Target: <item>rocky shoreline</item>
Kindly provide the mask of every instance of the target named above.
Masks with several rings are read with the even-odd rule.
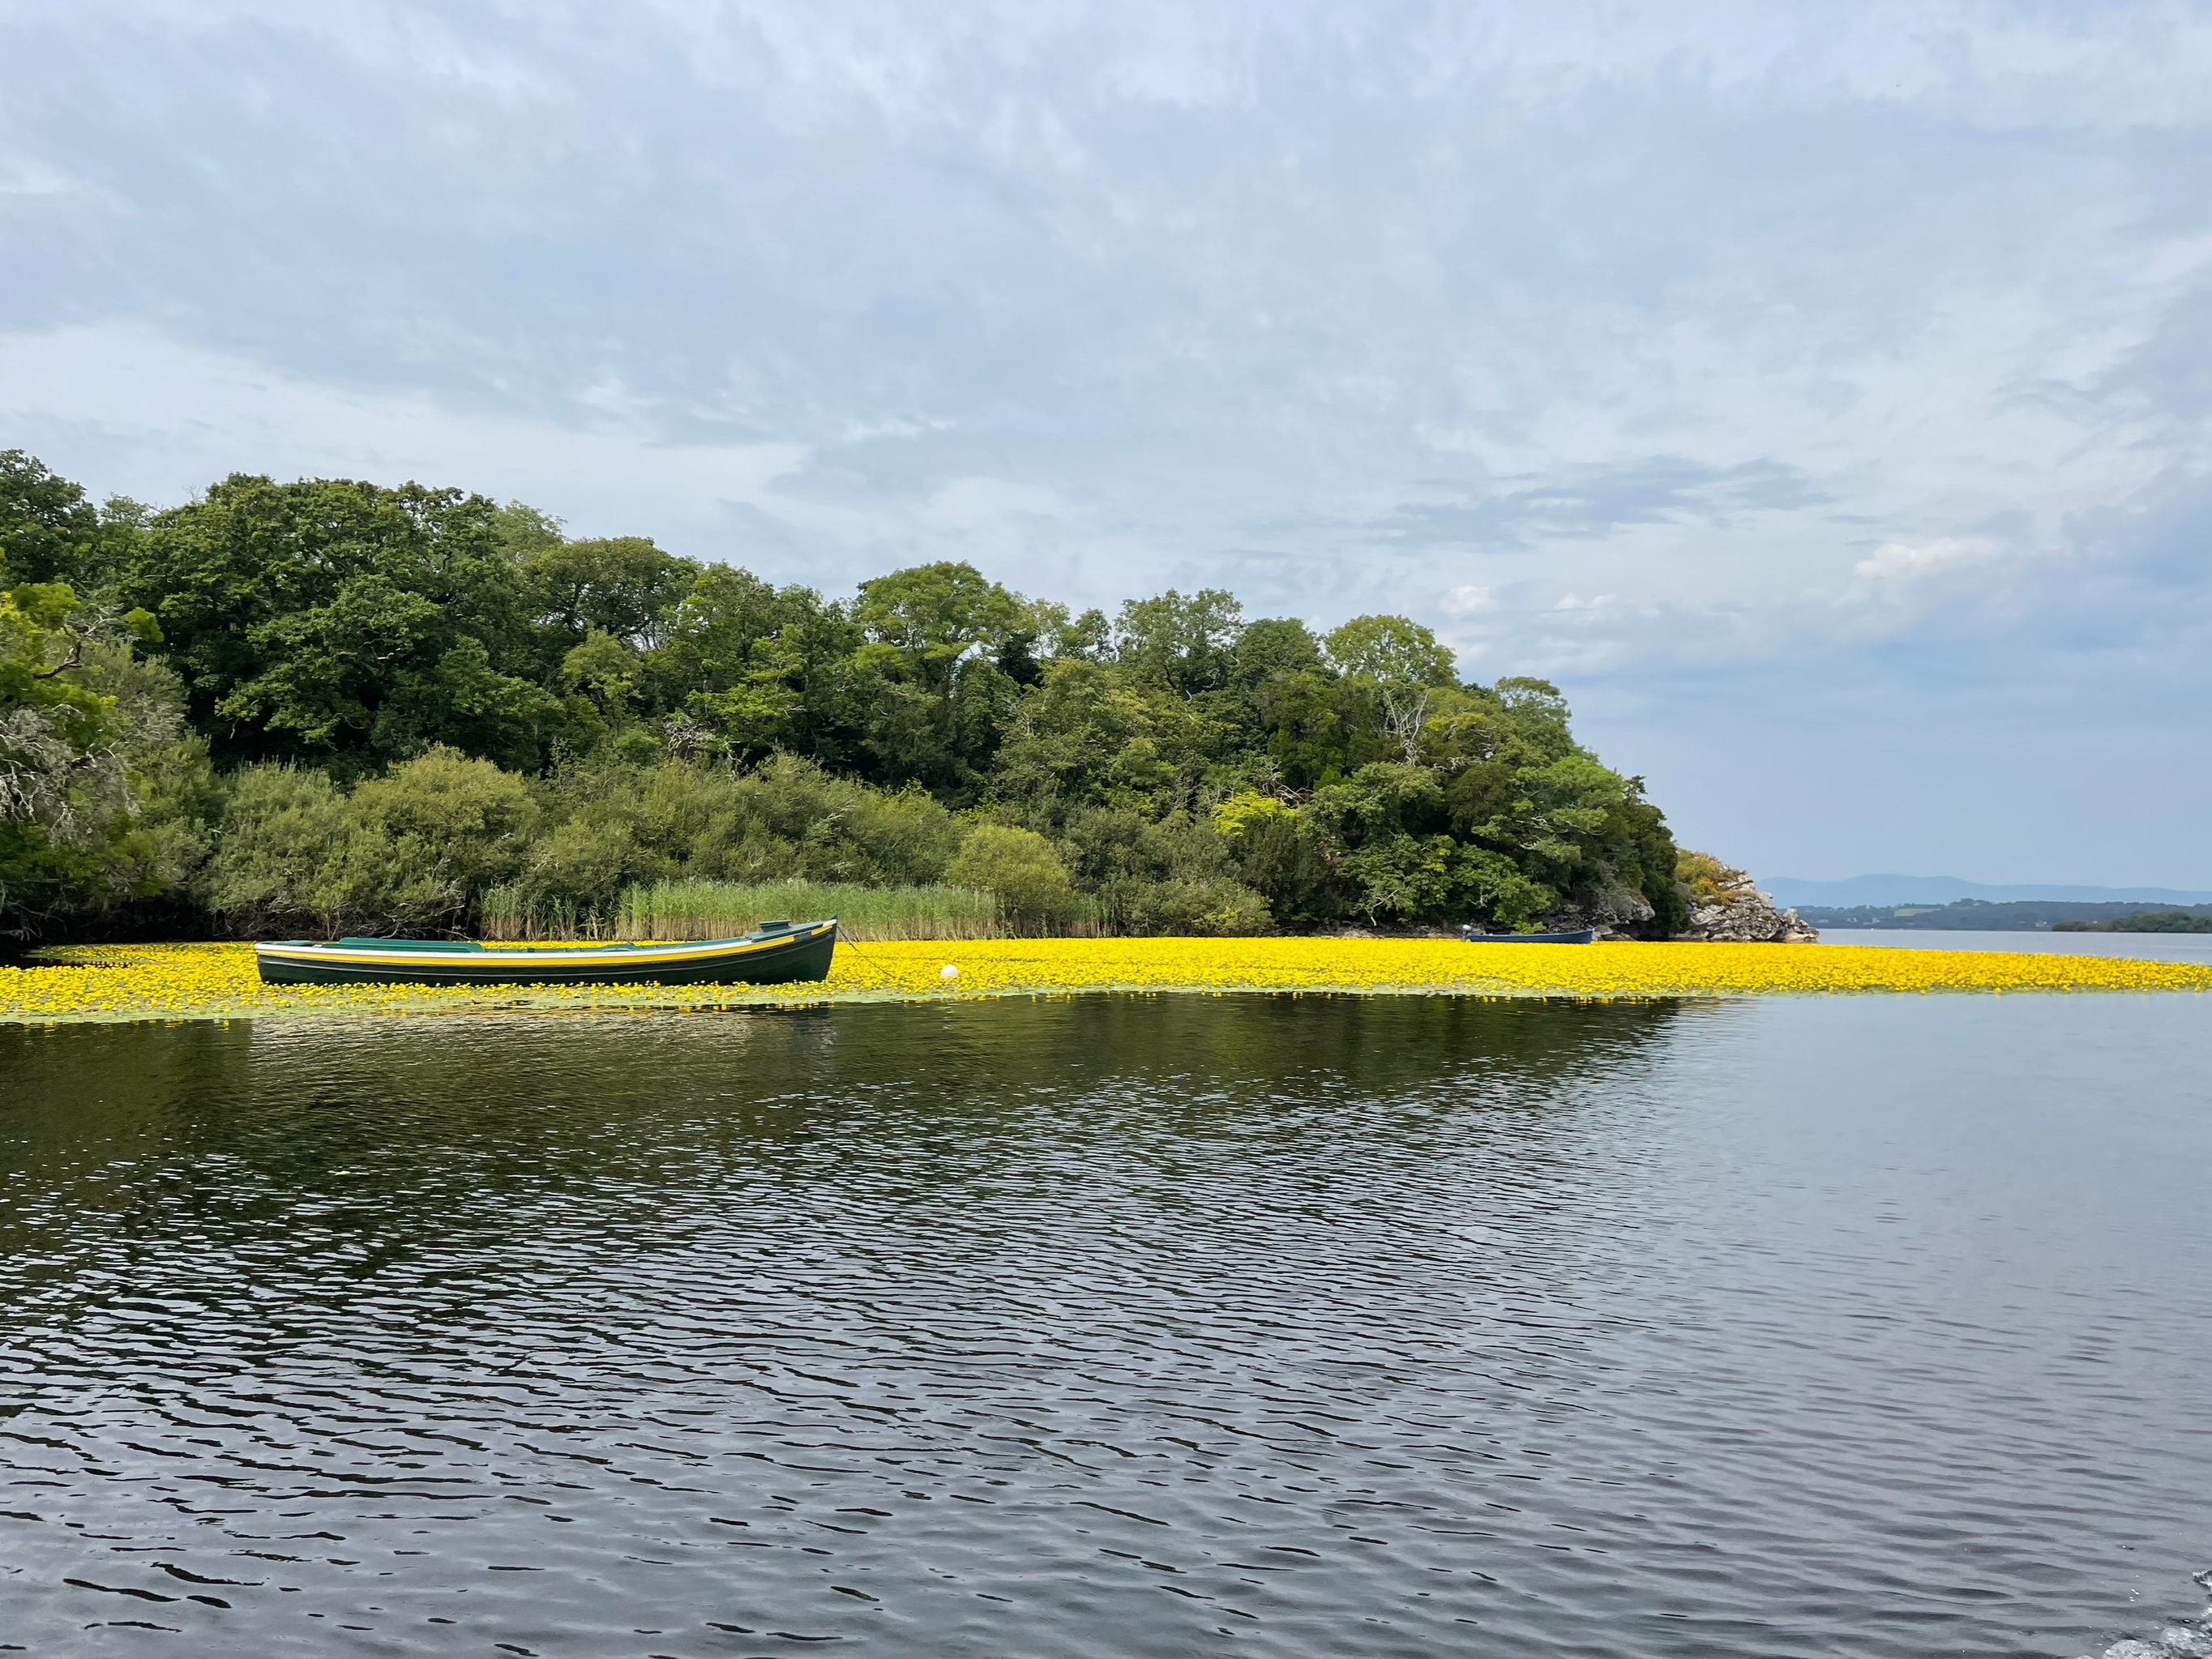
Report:
[[[1754,879],[1747,872],[1723,864],[1705,854],[1684,854],[1680,870],[1692,902],[1689,925],[1674,937],[1685,940],[1718,943],[1817,943],[1819,932],[1802,921],[1796,910],[1778,908],[1771,896],[1757,890]]]
[[[2106,1648],[2096,1659],[2212,1659],[2212,1607],[2208,1607],[2197,1615],[2165,1628],[2154,1640],[2125,1638]],[[2212,1569],[2192,1575],[2198,1586],[2212,1591]]]

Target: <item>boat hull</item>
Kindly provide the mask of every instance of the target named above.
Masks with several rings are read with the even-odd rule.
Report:
[[[1533,944],[1589,945],[1595,941],[1595,929],[1510,934],[1465,933],[1463,937],[1467,942],[1480,944]]]
[[[592,984],[759,984],[817,981],[827,977],[835,951],[836,924],[833,919],[771,935],[682,944],[520,951],[441,948],[428,942],[411,950],[405,942],[374,945],[287,941],[255,946],[260,979],[272,984],[383,984],[556,986]]]

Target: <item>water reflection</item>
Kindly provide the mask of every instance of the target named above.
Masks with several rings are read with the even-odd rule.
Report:
[[[181,1632],[198,1650],[785,1654],[832,1642],[902,1653],[1180,1654],[1220,1644],[1267,1654],[2028,1652],[2048,1608],[2108,1591],[2100,1562],[2048,1583],[2087,1492],[2171,1516],[2202,1491],[2202,1413],[2105,1407],[2122,1448],[2160,1442],[2172,1477],[2112,1479],[2110,1450],[2067,1416],[2174,1346],[2141,1341],[2141,1307],[2067,1311],[2077,1288],[2037,1264],[2057,1304],[1997,1318],[1949,1304],[1939,1207],[1890,1191],[1878,1107],[1839,1137],[1825,1113],[1776,1132],[1843,1054],[1909,1050],[1914,1011],[1897,1004],[1587,1006],[1378,1000],[1098,1000],[777,1015],[99,1028],[0,1036],[0,1376],[9,1400],[0,1628],[33,1646],[135,1652]],[[2186,1228],[2161,1240],[2183,1305],[2204,1241]],[[2035,1026],[1976,1014],[1986,1042],[2037,1041]],[[2019,1286],[1998,1272],[1978,1300],[2002,1310]],[[2055,1334],[2100,1353],[2043,1352]]]

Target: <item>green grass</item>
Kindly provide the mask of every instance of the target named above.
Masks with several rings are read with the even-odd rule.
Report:
[[[631,886],[611,915],[581,914],[567,906],[525,907],[513,889],[493,889],[483,896],[483,934],[492,939],[704,939],[740,935],[769,919],[806,921],[837,916],[845,936],[861,941],[989,939],[1043,931],[1055,936],[1094,936],[1101,931],[1093,906],[1086,902],[1066,921],[1044,929],[1009,925],[989,892],[943,885],[872,886],[794,880],[753,884],[677,880]]]

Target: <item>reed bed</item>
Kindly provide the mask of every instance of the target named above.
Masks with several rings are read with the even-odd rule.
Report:
[[[1033,921],[1008,915],[989,892],[945,885],[872,886],[792,880],[750,884],[677,880],[631,886],[608,915],[582,913],[566,906],[529,907],[511,887],[487,892],[483,905],[483,938],[501,941],[702,940],[741,935],[769,919],[805,921],[837,916],[843,937],[861,941],[975,941],[1036,936],[1088,938],[1103,932],[1097,904],[1079,897],[1063,915]]]
[[[550,941],[609,942],[617,937],[610,920],[563,901],[530,901],[514,887],[500,886],[486,890],[480,901],[480,936],[483,940],[507,943]]]

